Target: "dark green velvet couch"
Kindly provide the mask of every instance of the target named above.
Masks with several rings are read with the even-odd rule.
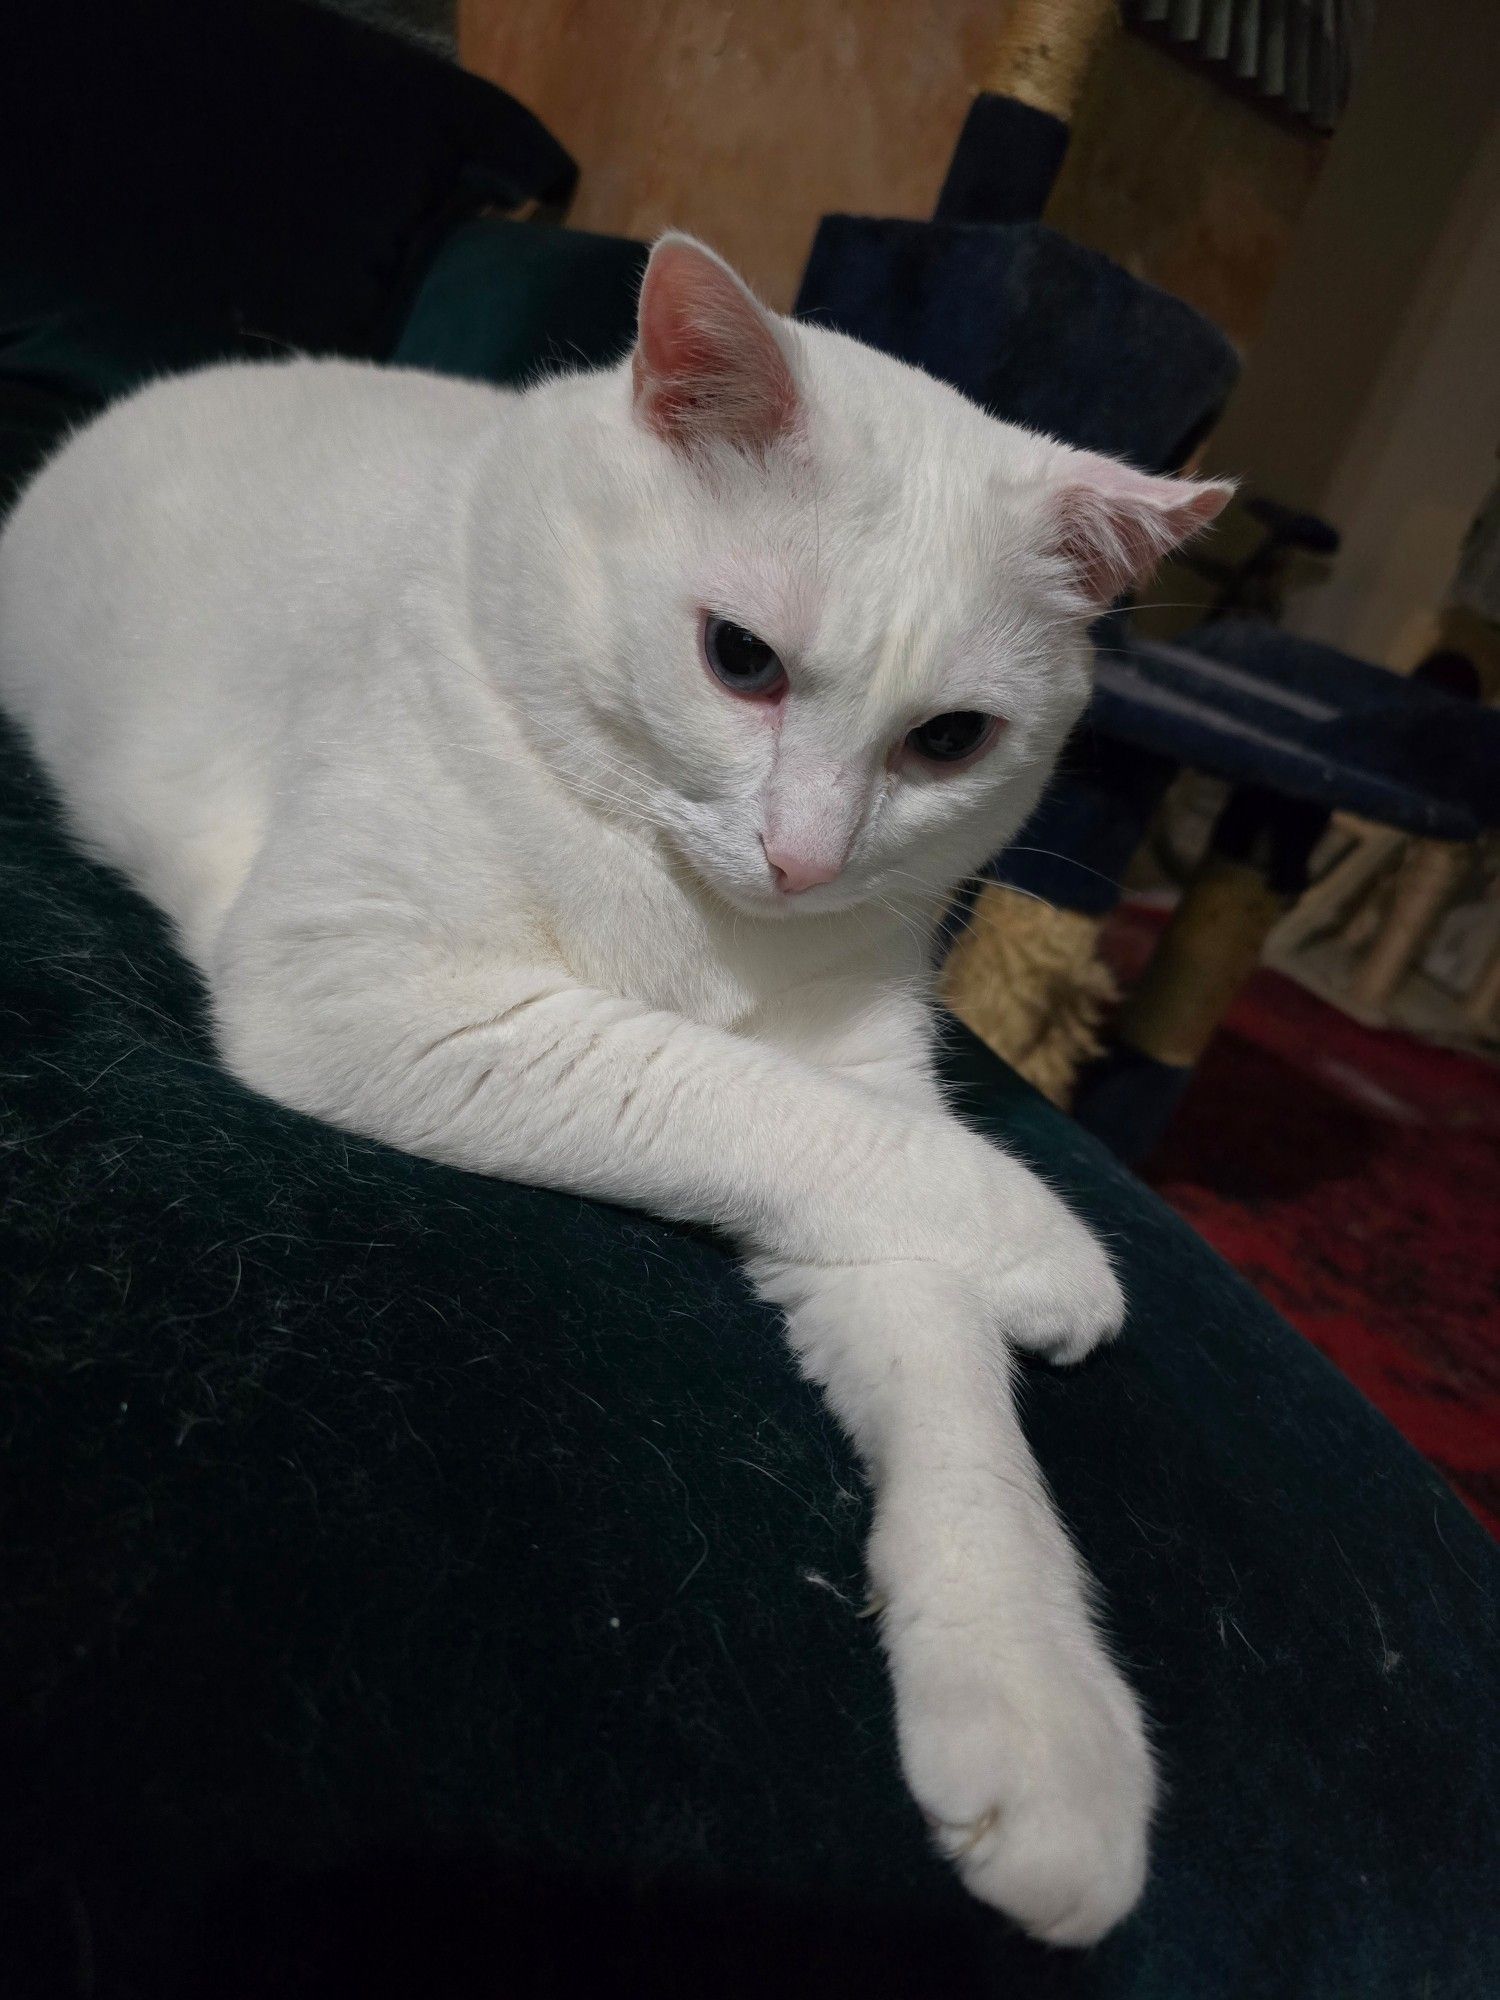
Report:
[[[23,744],[0,731],[0,1322],[3,1326],[3,1614],[0,1618],[0,1993],[8,2000],[298,2000],[312,1995],[823,1994],[1158,2000],[1485,2000],[1497,1992],[1494,1548],[1442,1484],[1341,1378],[1128,1174],[972,1042],[955,1033],[948,1062],[972,1117],[1034,1159],[1116,1244],[1133,1300],[1126,1339],[1073,1373],[1026,1369],[1027,1428],[1106,1597],[1110,1626],[1156,1721],[1166,1783],[1153,1878],[1141,1911],[1091,1955],[1044,1952],[969,1900],[929,1850],[897,1776],[875,1634],[859,1617],[864,1493],[845,1447],[716,1240],[639,1216],[445,1170],[337,1134],[245,1093],[214,1065],[199,992],[151,909],[69,848]],[[397,359],[507,378],[623,345],[638,247],[472,220],[450,235],[403,306]],[[4,375],[13,414],[37,410],[36,331]],[[15,417],[8,440],[16,465],[47,426]]]

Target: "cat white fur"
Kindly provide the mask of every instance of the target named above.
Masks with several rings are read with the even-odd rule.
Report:
[[[785,1308],[792,1349],[850,1431],[876,1490],[870,1555],[909,1786],[969,1886],[1047,1940],[1088,1943],[1133,1906],[1144,1878],[1154,1770],[1139,1712],[1091,1617],[1088,1582],[1020,1434],[1008,1380],[1012,1345],[1074,1361],[1121,1326],[1122,1294],[1100,1247],[1040,1180],[950,1115],[932,1078],[927,925],[948,889],[1018,829],[1088,693],[1087,614],[1222,505],[1224,489],[1146,478],[997,423],[942,385],[841,337],[767,316],[710,252],[672,236],[653,255],[634,362],[513,393],[337,361],[224,367],[146,388],[77,435],[31,485],[0,539],[0,690],[57,783],[76,836],[162,906],[207,984],[222,1057],[245,1083],[305,1112],[445,1162],[718,1224],[741,1246],[756,1284]],[[705,611],[752,629],[786,662],[791,690],[780,703],[744,701],[712,680],[700,652]],[[916,723],[954,709],[1005,717],[995,748],[951,775],[919,765],[901,746]],[[790,896],[768,857],[836,879]]]

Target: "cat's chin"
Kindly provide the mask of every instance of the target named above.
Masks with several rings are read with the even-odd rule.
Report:
[[[866,892],[857,887],[839,882],[791,895],[770,887],[762,889],[717,880],[699,871],[699,878],[715,897],[739,915],[779,921],[824,917],[849,911],[868,899]]]

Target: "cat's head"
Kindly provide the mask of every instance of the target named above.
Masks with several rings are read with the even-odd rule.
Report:
[[[559,746],[588,792],[639,812],[697,877],[739,909],[761,914],[820,913],[875,898],[939,892],[1009,840],[1031,809],[1088,693],[1087,621],[1223,507],[1229,486],[1151,477],[994,420],[949,387],[834,332],[770,315],[722,261],[690,239],[674,234],[657,243],[644,280],[635,353],[580,404],[562,484],[542,496],[549,568],[561,550],[567,582],[556,639],[569,658],[572,742]]]

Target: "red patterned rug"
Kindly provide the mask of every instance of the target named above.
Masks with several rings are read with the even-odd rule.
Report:
[[[1477,1516],[1500,1536],[1500,1066],[1393,1032],[1363,1028],[1280,974],[1262,970],[1239,997],[1145,1175],[1149,1182],[1351,1379],[1448,1479]],[[1124,977],[1133,977],[1160,925],[1156,912],[1126,908],[1110,925],[1105,952]]]

